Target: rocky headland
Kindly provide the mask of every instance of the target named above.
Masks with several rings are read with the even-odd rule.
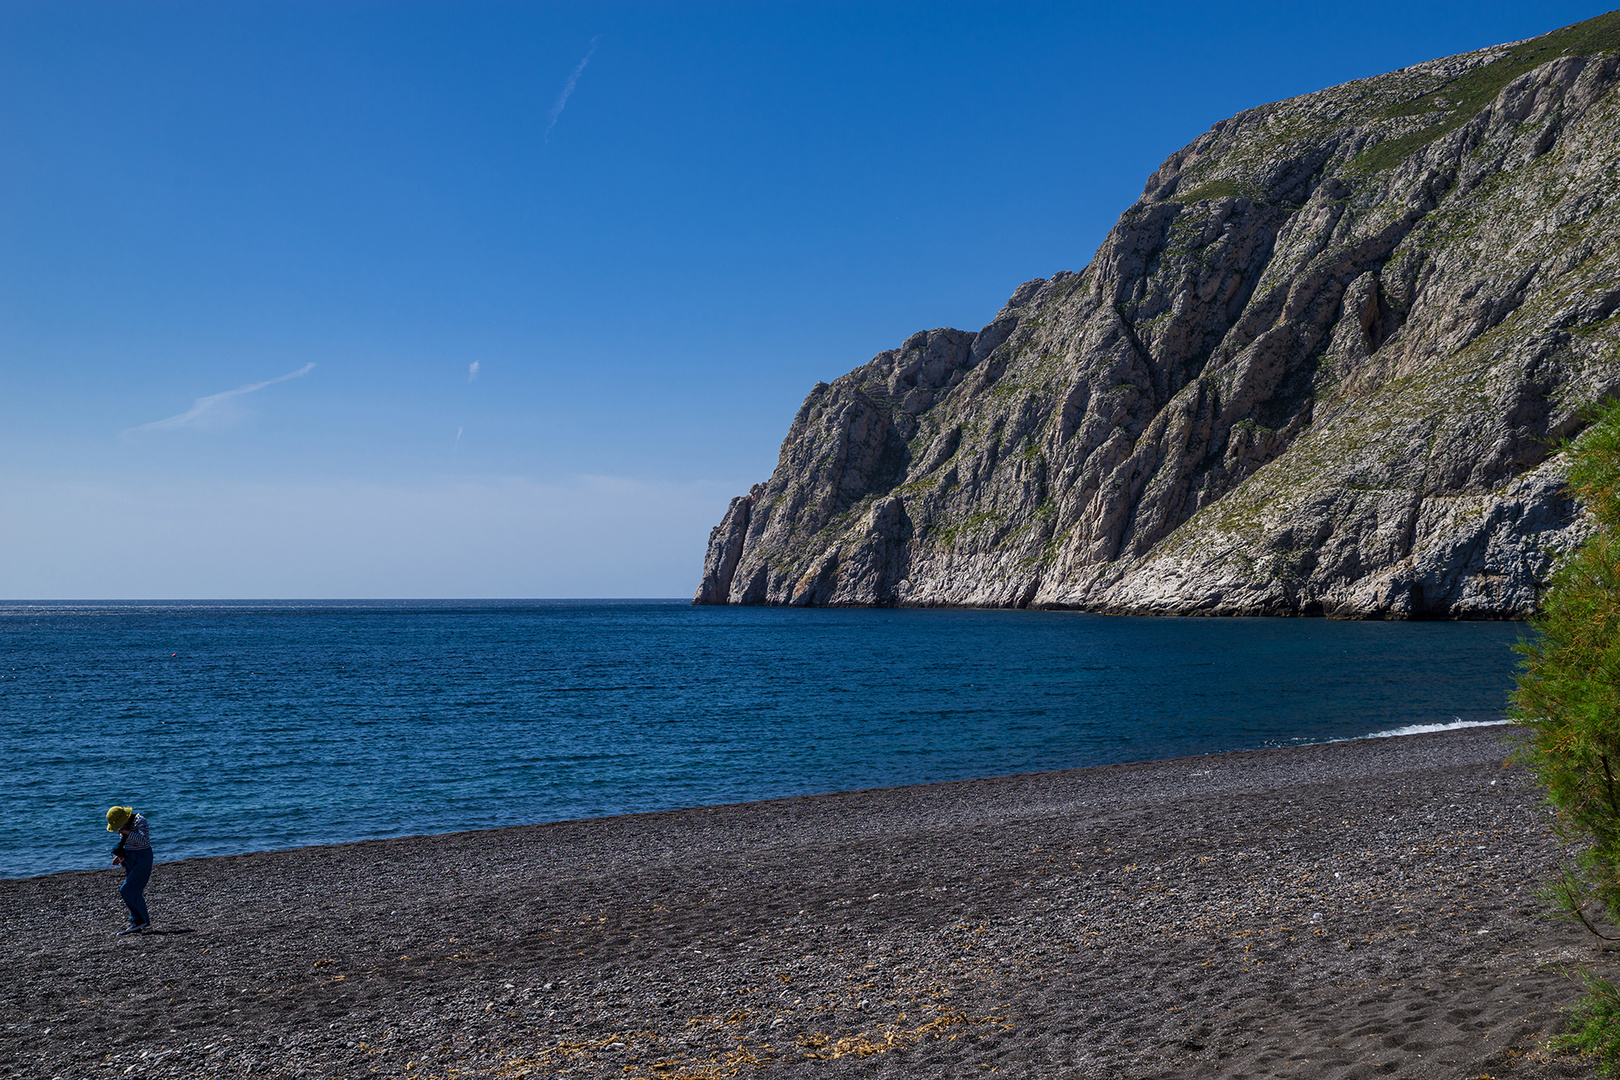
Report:
[[[774,475],[734,501],[712,534],[696,604],[1038,606],[1159,614],[1308,614],[1376,618],[1518,618],[1531,613],[1556,561],[1585,535],[1582,513],[1564,492],[1562,443],[1581,432],[1586,408],[1620,390],[1620,11],[1533,39],[1422,64],[1247,111],[1219,124],[1159,167],[1084,270],[1025,282],[982,330],[927,329],[830,384],[815,385],[791,423]]]

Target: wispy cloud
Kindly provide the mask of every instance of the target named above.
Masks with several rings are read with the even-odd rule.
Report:
[[[312,362],[288,374],[197,399],[189,410],[175,416],[145,424],[130,430],[137,431],[162,430],[218,426],[236,415],[235,400],[273,385],[303,376],[317,366]]]
[[[476,360],[470,363],[468,370],[468,381],[471,382],[477,379],[481,366],[480,362]]]
[[[592,38],[588,51],[569,76],[548,114],[548,122],[545,132],[545,141],[549,142],[549,135],[556,124],[588,63],[594,54],[599,38]]]

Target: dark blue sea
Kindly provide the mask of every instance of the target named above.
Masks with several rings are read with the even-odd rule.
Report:
[[[1278,746],[1499,721],[1512,683],[1520,624],[1259,619],[1150,619],[1029,611],[694,608],[681,601],[400,601],[394,602],[193,602],[0,604],[0,878],[104,866],[112,843],[102,818],[109,804],[132,805],[148,814],[159,861],[179,858]]]

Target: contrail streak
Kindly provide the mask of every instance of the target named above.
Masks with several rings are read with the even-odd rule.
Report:
[[[548,124],[545,130],[545,141],[549,141],[549,135],[556,124],[588,63],[594,54],[599,38],[592,38],[588,51],[569,76],[548,114]]]
[[[269,386],[303,376],[317,366],[312,361],[299,369],[282,376],[196,399],[191,409],[181,414],[145,424],[133,429],[137,431],[180,428],[194,425],[218,413],[235,398],[261,390]]]

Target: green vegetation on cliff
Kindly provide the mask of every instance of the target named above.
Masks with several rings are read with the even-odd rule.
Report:
[[[1620,50],[1620,10],[1566,27],[1507,49],[1500,58],[1469,71],[1445,85],[1426,92],[1408,102],[1384,110],[1384,118],[1435,116],[1430,124],[1413,133],[1381,143],[1358,157],[1351,168],[1370,172],[1390,168],[1439,137],[1461,126],[1487,106],[1511,81],[1562,55],[1589,56]]]

